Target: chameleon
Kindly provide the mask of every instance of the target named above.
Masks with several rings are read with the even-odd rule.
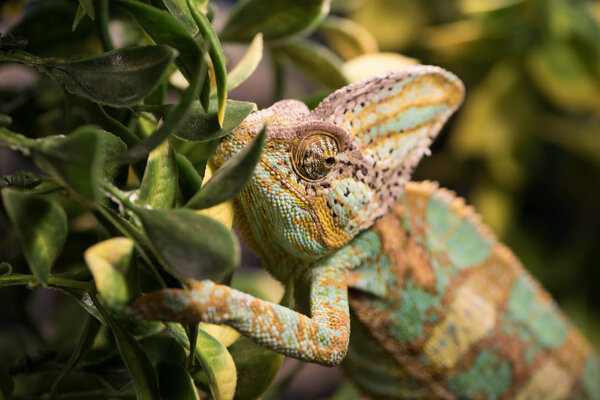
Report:
[[[219,144],[213,161],[216,169],[240,151],[266,127],[266,143],[253,175],[234,201],[235,222],[245,240],[261,258],[266,269],[281,283],[294,282],[297,295],[296,310],[266,301],[209,280],[187,281],[185,289],[166,289],[145,294],[133,306],[140,317],[189,323],[205,322],[228,325],[263,346],[290,357],[328,366],[338,365],[368,399],[600,399],[600,362],[593,348],[561,312],[553,300],[505,245],[499,242],[477,214],[462,198],[430,181],[410,182],[411,173],[421,158],[429,154],[432,141],[463,100],[465,87],[456,76],[438,67],[419,65],[396,70],[345,86],[328,96],[312,111],[301,101],[284,100],[251,115]]]

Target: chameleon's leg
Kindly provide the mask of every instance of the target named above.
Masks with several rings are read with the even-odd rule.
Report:
[[[176,289],[162,290],[145,295],[136,303],[135,308],[140,317],[148,319],[156,319],[189,323],[205,322],[229,325],[264,346],[288,356],[329,365],[338,365],[346,355],[349,338],[349,318],[347,289],[341,269],[325,268],[314,270],[311,282],[311,318],[282,306],[262,300],[224,285],[218,285],[209,280],[199,281],[187,281],[190,290]]]
[[[347,271],[360,265],[368,254],[376,254],[380,251],[379,242],[373,240],[374,235],[368,233],[355,238],[353,241],[311,267],[306,272],[310,287],[310,302],[311,318],[283,306],[265,301],[223,285],[216,284],[208,280],[202,281],[188,281],[189,290],[177,289],[168,289],[149,293],[137,301],[133,308],[140,318],[189,323],[205,322],[229,325],[264,346],[288,356],[327,365],[338,365],[346,355],[349,339],[350,323],[346,276]]]

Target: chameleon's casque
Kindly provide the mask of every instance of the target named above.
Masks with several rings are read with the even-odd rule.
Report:
[[[342,364],[347,375],[366,396],[378,399],[430,398],[457,399],[600,399],[600,363],[593,349],[556,306],[547,292],[529,275],[509,249],[499,243],[462,199],[430,182],[411,183],[409,175],[447,119],[461,103],[465,91],[456,76],[436,67],[416,66],[380,75],[335,91],[312,112],[299,101],[285,100],[250,116],[219,145],[214,163],[218,167],[251,142],[266,125],[266,144],[255,173],[236,200],[236,220],[244,236],[262,258],[267,269],[283,283],[293,279],[299,288],[308,287],[309,316],[209,281],[189,281],[189,290],[165,290],[147,294],[135,304],[141,316],[191,323],[202,321],[230,325],[255,341],[282,354],[327,365]]]

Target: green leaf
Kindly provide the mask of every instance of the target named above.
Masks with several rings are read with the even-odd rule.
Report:
[[[241,335],[229,348],[230,353],[233,358],[238,374],[238,382],[235,395],[235,400],[249,400],[259,398],[269,387],[273,381],[281,365],[284,356],[254,343],[251,339]]]
[[[112,331],[120,354],[127,369],[131,375],[137,400],[160,400],[158,384],[156,374],[148,356],[138,342],[114,320],[110,316],[99,301],[95,296],[91,296],[93,302],[102,315],[104,319],[108,324]]]
[[[169,67],[177,55],[176,51],[165,45],[122,48],[76,61],[67,62],[51,67],[51,75],[66,87],[68,91],[76,95],[98,103],[119,107],[138,103],[161,83]]]
[[[191,13],[202,35],[209,45],[208,51],[211,59],[216,83],[218,106],[218,122],[221,127],[224,121],[227,95],[227,74],[225,60],[219,39],[207,18],[202,11],[197,8],[197,4],[192,0],[187,0]]]
[[[291,42],[273,48],[273,52],[277,55],[285,58],[292,62],[297,68],[323,86],[334,89],[344,86],[349,83],[342,72],[342,60],[327,48],[314,42],[302,40]]]
[[[236,388],[237,375],[234,362],[228,350],[217,340],[207,333],[200,329],[198,333],[196,348],[196,353],[202,365],[202,370],[206,376],[211,393],[214,399],[228,400],[233,399]],[[184,329],[180,324],[170,323],[164,323],[171,334],[185,347],[189,349],[189,341]]]
[[[93,20],[95,17],[94,9],[93,0],[79,0],[79,3],[82,8],[89,17]]]
[[[255,71],[263,57],[263,37],[262,33],[258,33],[251,42],[245,54],[239,62],[227,76],[227,90],[228,92],[234,89],[247,80]]]
[[[201,209],[210,207],[220,203],[233,197],[239,193],[253,173],[254,169],[260,158],[266,135],[266,127],[260,133],[251,143],[230,159],[220,168],[219,168],[211,178],[200,190],[186,205],[186,207],[197,209]]]
[[[191,82],[193,76],[195,76],[202,60],[202,51],[198,44],[189,33],[176,19],[166,12],[144,3],[133,0],[116,0],[116,2],[130,12],[141,27],[155,42],[167,45],[178,50],[179,55],[175,62],[188,81]]]
[[[0,262],[0,276],[3,276],[8,275],[12,273],[12,265],[6,262]]]
[[[207,76],[207,65],[203,58],[203,53],[197,43],[179,22],[166,12],[159,10],[154,7],[133,0],[117,0],[117,2],[131,13],[139,24],[150,36],[156,42],[166,44],[177,49],[179,53],[176,63],[178,67],[190,84],[181,97],[179,102],[160,127],[152,135],[133,147],[124,155],[115,160],[120,163],[136,161],[144,157],[153,149],[160,145],[184,119],[193,101],[196,100],[203,85],[210,85]]]
[[[181,365],[185,365],[186,359],[185,345],[171,335],[164,333],[161,333],[146,337],[140,340],[140,344],[145,350],[149,357],[155,365],[161,361],[165,361]]]
[[[588,70],[583,59],[577,53],[574,48],[567,43],[555,41],[531,50],[526,59],[526,66],[532,81],[544,96],[557,107],[569,112],[592,112],[600,116],[600,80]]]
[[[187,370],[181,364],[165,361],[160,361],[157,366],[157,372],[159,380],[160,398],[163,400],[200,400],[193,381]],[[219,397],[214,397],[215,399],[219,399]]]
[[[222,126],[219,125],[216,105],[212,102],[207,113],[205,113],[198,102],[193,103],[189,115],[181,125],[173,131],[173,135],[182,140],[193,141],[211,141],[222,137],[226,135],[238,126],[249,114],[257,109],[254,103],[231,100],[228,100],[226,109],[225,118]]]
[[[97,51],[97,40],[93,22],[89,20],[82,20],[78,26],[76,32],[72,32],[72,25],[75,18],[75,8],[71,2],[53,1],[43,1],[25,12],[22,19],[10,29],[10,34],[27,38],[28,43],[27,47],[28,51],[39,56],[49,56],[53,57],[70,56],[74,54],[90,54]]]
[[[134,244],[132,240],[124,237],[118,237],[103,241],[92,246],[85,251],[84,256],[85,261],[93,276],[97,291],[108,306],[115,309],[122,309],[127,303],[139,293],[139,289],[137,279],[137,272],[133,264]]]
[[[192,16],[190,8],[188,5],[187,0],[163,0],[163,3],[171,15],[177,19],[186,29],[192,37],[196,36],[199,32],[198,27]]]
[[[76,366],[80,359],[82,359],[92,347],[95,339],[101,327],[101,322],[93,316],[89,315],[83,332],[77,345],[66,364],[53,384],[50,398],[55,393],[64,377]]]
[[[376,40],[368,30],[355,22],[349,19],[331,16],[329,16],[318,26],[318,32],[324,36],[331,48],[335,50],[341,57],[347,60],[368,53],[374,53],[378,51],[378,45]]]
[[[156,253],[168,267],[169,271],[179,278],[189,278],[198,280],[207,279],[218,281],[227,275],[239,262],[239,245],[232,234],[225,226],[211,218],[201,215],[190,210],[179,209],[173,210],[152,210],[136,206],[132,211],[139,217],[148,238],[152,244]]]
[[[51,136],[40,139],[31,139],[10,131],[4,128],[0,128],[0,146],[7,146],[22,152],[26,155],[31,155],[40,168],[47,172],[62,185],[88,200],[95,197],[97,182],[101,176],[111,182],[121,177],[126,170],[114,164],[103,164],[106,158],[115,156],[125,151],[126,146],[122,140],[107,132],[91,126],[82,126],[68,136]]]
[[[299,1],[289,0],[244,0],[237,3],[231,12],[224,28],[220,36],[222,41],[230,41],[243,42],[250,41],[257,33],[262,32],[265,40],[279,39],[300,33],[307,34],[316,27],[329,11],[330,0],[303,0]]]
[[[0,60],[21,63],[33,67],[53,77],[71,93],[97,103],[119,107],[136,104],[155,89],[161,82],[170,65],[177,55],[176,51],[166,46],[145,46],[124,48],[111,51],[74,61],[45,58],[38,58],[22,51],[11,51],[0,55]]]
[[[178,179],[177,164],[174,151],[168,140],[166,140],[150,153],[141,183],[138,201],[148,205],[155,209],[166,208],[172,208],[175,204],[177,196],[177,185]]]
[[[152,150],[162,143],[184,119],[192,103],[197,97],[202,85],[207,84],[207,66],[202,57],[202,52],[196,42],[184,28],[170,15],[151,6],[136,1],[126,0],[118,0],[119,4],[124,7],[133,15],[140,26],[157,42],[167,44],[179,50],[179,56],[176,61],[179,68],[190,84],[188,88],[182,94],[179,102],[157,130],[150,136],[131,148],[127,153],[119,157],[114,161],[121,163],[136,161],[144,157]]]
[[[173,130],[173,135],[179,139],[186,141],[199,141],[206,142],[221,138],[226,135],[234,129],[252,112],[257,110],[256,104],[252,103],[232,100],[228,100],[226,110],[224,122],[220,127],[218,120],[217,106],[213,101],[210,105],[206,113],[198,101],[192,103],[189,113],[180,125]],[[134,108],[137,110],[151,112],[159,116],[167,115],[173,107],[172,105],[150,106],[141,105]]]
[[[79,4],[73,23],[72,28],[73,32],[86,14],[94,21],[95,15],[93,0],[79,0]]]
[[[178,173],[178,185],[182,195],[184,203],[188,201],[200,188],[202,184],[202,178],[194,166],[184,154],[176,154],[176,158]]]
[[[72,31],[75,31],[77,27],[83,18],[85,17],[86,13],[82,6],[80,5],[79,5],[76,12],[75,17],[74,16],[72,27]]]
[[[4,189],[2,195],[5,208],[20,240],[24,255],[36,279],[46,285],[52,266],[61,252],[66,239],[67,231],[67,217],[62,208],[53,202],[42,197],[34,196],[12,190]]]
[[[126,147],[122,140],[111,134],[93,127],[82,127],[66,137],[51,137],[40,139],[35,147],[34,158],[39,166],[64,185],[88,199],[92,199],[98,197],[97,189],[98,181],[102,177],[110,182],[114,181],[124,170],[115,164],[103,164],[106,159],[123,153]]]

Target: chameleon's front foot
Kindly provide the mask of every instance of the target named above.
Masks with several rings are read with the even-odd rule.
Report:
[[[264,346],[285,355],[330,366],[339,365],[346,355],[349,338],[349,318],[340,318],[324,321],[318,315],[312,319],[285,307],[262,300],[223,285],[218,285],[210,281],[189,281],[185,282],[190,289],[166,289],[144,295],[132,307],[132,314],[140,318],[150,320],[172,321],[189,324],[204,322],[229,325]]]

